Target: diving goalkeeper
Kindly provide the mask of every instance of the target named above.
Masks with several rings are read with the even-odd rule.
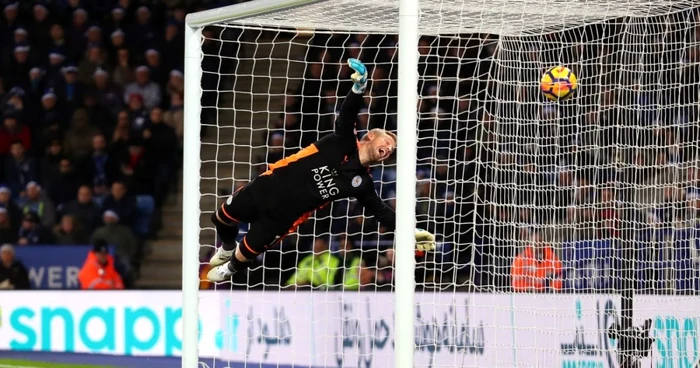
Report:
[[[395,214],[392,208],[383,202],[375,191],[373,180],[369,172],[369,166],[383,161],[390,157],[396,148],[396,135],[383,129],[371,129],[359,142],[355,133],[355,121],[363,103],[363,96],[367,82],[367,68],[358,59],[349,59],[348,64],[355,71],[351,77],[353,86],[343,102],[332,134],[326,136],[295,154],[269,165],[268,170],[234,193],[217,210],[211,217],[223,244],[209,262],[213,267],[206,275],[210,281],[217,282],[228,281],[235,273],[245,270],[253,259],[293,231],[310,216],[311,212],[326,205],[334,200],[353,197],[383,225],[391,231],[395,230]],[[435,248],[435,236],[426,231],[416,230],[416,247],[420,250],[431,250]],[[236,240],[238,235],[240,222],[250,223],[249,231],[239,244]]]

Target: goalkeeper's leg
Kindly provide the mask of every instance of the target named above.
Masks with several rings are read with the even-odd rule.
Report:
[[[218,266],[227,262],[231,259],[238,244],[236,240],[239,232],[239,222],[250,223],[256,221],[258,217],[258,207],[250,191],[250,184],[233,193],[215,212],[210,219],[214,225],[221,240],[222,246],[218,248],[216,253],[210,260],[211,266]]]
[[[259,255],[263,253],[280,240],[289,232],[292,224],[286,221],[281,221],[267,217],[263,217],[252,223],[248,232],[241,242],[237,246],[230,260],[210,270],[207,275],[208,279],[213,282],[217,282],[228,281],[235,274],[248,268],[251,261]]]

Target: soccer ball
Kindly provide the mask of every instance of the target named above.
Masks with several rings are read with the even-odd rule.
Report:
[[[540,83],[540,87],[542,92],[547,99],[555,101],[566,99],[573,95],[578,86],[577,79],[573,72],[568,68],[564,66],[558,66],[548,69],[542,77]]]

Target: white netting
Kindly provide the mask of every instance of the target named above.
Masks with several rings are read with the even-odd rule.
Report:
[[[419,102],[417,224],[436,233],[439,243],[437,252],[417,255],[416,367],[617,367],[620,340],[607,333],[614,321],[628,327],[652,319],[653,361],[664,367],[695,363],[700,353],[698,334],[700,309],[690,296],[698,293],[698,252],[695,229],[700,200],[698,165],[698,79],[700,75],[700,47],[696,5],[691,1],[487,1],[421,1]],[[358,134],[372,127],[400,130],[401,122],[396,121],[398,2],[333,0],[219,24],[205,29],[203,46],[202,247],[203,267],[216,242],[209,216],[228,194],[259,174],[270,163],[295,152],[331,131],[340,103],[350,87],[347,57],[361,58],[371,70],[365,108],[358,117]],[[325,206],[277,248],[268,251],[248,274],[236,276],[232,284],[204,285],[221,291],[222,339],[214,362],[243,361],[267,366],[384,367],[392,366],[392,237],[350,199]],[[565,64],[577,75],[580,86],[573,98],[559,103],[548,102],[539,91],[539,78],[548,67]],[[394,162],[371,168],[378,193],[392,204],[397,181]],[[316,259],[313,287],[288,283],[312,259]],[[329,259],[313,258],[327,248]]]

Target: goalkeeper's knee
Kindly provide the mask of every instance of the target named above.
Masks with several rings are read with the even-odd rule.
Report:
[[[227,221],[226,217],[220,215],[220,210],[218,210],[212,215],[211,220],[215,226],[218,234],[222,241],[224,245],[232,246],[236,244],[236,239],[239,232],[239,228],[237,222],[231,220]]]

